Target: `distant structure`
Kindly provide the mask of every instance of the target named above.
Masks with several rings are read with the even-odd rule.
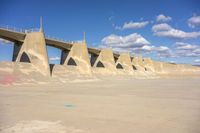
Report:
[[[13,30],[6,28],[0,28],[0,38],[13,42],[14,46],[13,55],[12,61],[18,63],[23,62],[31,64],[35,68],[41,73],[45,76],[50,76],[55,73],[61,73],[66,74],[70,71],[75,71],[81,74],[89,74],[89,75],[94,73],[99,74],[111,74],[115,75],[117,74],[136,75],[136,77],[138,73],[145,75],[159,73],[175,73],[186,71],[193,71],[198,69],[190,65],[183,65],[161,62],[154,61],[149,58],[146,58],[131,56],[127,53],[115,53],[110,49],[104,49],[88,48],[86,42],[85,31],[84,34],[84,38],[82,42],[68,42],[47,37],[45,37],[42,24],[42,16],[40,19],[40,29],[35,31],[33,30],[19,31]],[[60,65],[50,65],[48,60],[48,56],[46,47],[47,45],[58,48],[62,51],[61,56]],[[73,69],[71,68],[68,67],[73,67]]]

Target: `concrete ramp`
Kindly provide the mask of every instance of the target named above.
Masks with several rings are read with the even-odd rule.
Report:
[[[73,67],[77,67],[79,72],[81,73],[79,74],[91,74],[91,67],[89,59],[89,56],[86,44],[85,42],[81,42],[79,43],[74,43],[70,50],[63,50],[61,56],[61,64],[64,65],[72,66]]]
[[[45,39],[44,35],[42,31],[38,32],[36,32],[26,33],[25,39],[23,44],[21,45],[23,46],[15,45],[14,50],[13,56],[13,60],[16,60],[16,62],[22,62],[34,64],[32,65],[40,72],[44,75],[46,76],[50,76],[50,72],[48,60],[47,51],[46,46]]]
[[[127,53],[124,53],[120,54],[120,55],[116,61],[116,69],[121,70],[122,70],[127,73],[129,74],[133,74],[134,71],[133,66],[131,62],[131,59],[129,54]]]

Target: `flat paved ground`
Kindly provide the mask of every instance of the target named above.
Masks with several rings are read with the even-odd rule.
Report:
[[[55,133],[200,133],[200,79],[154,79],[150,80],[145,79],[119,80],[115,79],[103,80],[85,81],[77,80],[67,83],[52,83],[37,85],[5,86],[0,86],[0,132],[5,133]]]

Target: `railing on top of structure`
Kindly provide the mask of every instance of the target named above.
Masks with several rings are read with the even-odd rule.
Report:
[[[18,28],[13,27],[6,25],[0,25],[1,30],[2,29],[5,29],[9,31],[12,31],[22,33],[26,33],[37,32],[41,29],[37,28],[27,29],[26,30]],[[53,37],[48,35],[44,37],[47,39],[48,39],[61,42],[66,43],[70,43],[71,44],[83,42],[85,41],[69,41],[55,37]]]
[[[81,40],[82,41],[69,41],[55,37],[47,35],[46,34],[45,38],[48,39],[61,42],[66,43],[70,43],[71,44],[85,42]]]
[[[14,27],[13,27],[6,25],[0,25],[1,30],[2,29],[5,29],[9,31],[12,31],[21,33],[25,33],[36,32],[40,30],[38,28],[34,28],[26,30]]]

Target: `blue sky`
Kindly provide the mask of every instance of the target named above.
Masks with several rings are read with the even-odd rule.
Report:
[[[67,40],[83,40],[83,32],[86,32],[87,43],[89,47],[101,47],[99,48],[110,47],[116,51],[129,52],[133,55],[141,55],[151,57],[156,60],[181,63],[200,64],[200,0],[128,0],[58,0],[54,1],[36,0],[1,0],[0,5],[0,25],[8,25],[12,27],[25,29],[38,28],[40,16],[42,16],[45,35],[47,35]],[[11,60],[12,46],[1,40],[0,43],[0,61],[4,61]],[[61,52],[57,49],[48,47],[48,53],[51,63],[57,63]]]

